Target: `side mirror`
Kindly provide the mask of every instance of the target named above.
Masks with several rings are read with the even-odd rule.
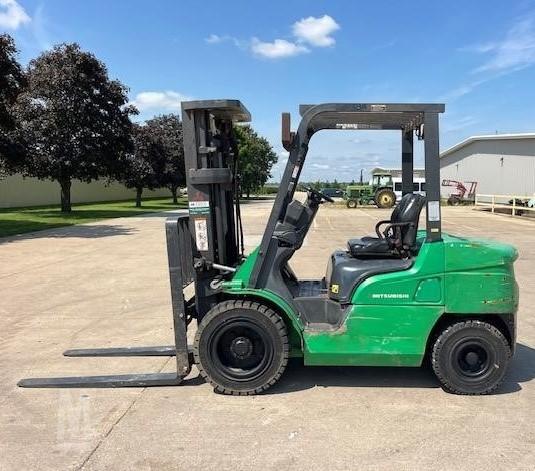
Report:
[[[286,151],[290,151],[290,150],[295,133],[291,131],[290,117],[290,113],[284,112],[281,117],[282,133],[282,143],[283,147]]]

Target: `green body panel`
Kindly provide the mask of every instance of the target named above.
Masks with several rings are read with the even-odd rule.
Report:
[[[352,307],[345,323],[337,331],[305,332],[305,364],[316,365],[407,366],[420,366],[425,351],[427,340],[434,325],[444,312],[444,246],[443,242],[425,243],[422,235],[419,240],[422,245],[414,264],[409,270],[372,276],[364,281],[357,289],[352,298]]]
[[[518,307],[518,287],[515,281],[513,263],[519,255],[516,249],[509,245],[478,239],[457,237],[449,235],[444,238],[445,252],[445,267],[446,311],[450,313],[457,313],[504,314],[516,312]]]
[[[317,332],[305,331],[304,336],[305,343],[304,362],[308,365],[332,365],[377,366],[420,366],[428,335],[443,311],[441,306],[384,306],[362,305],[352,306],[346,321],[340,329],[328,332]]]
[[[444,246],[443,242],[425,243],[422,236],[419,240],[422,244],[418,255],[412,267],[407,270],[373,276],[365,280],[354,293],[352,299],[352,305],[370,305],[387,306],[394,305],[398,306],[405,305],[417,306],[423,304],[444,305]]]
[[[316,365],[407,366],[418,366],[422,362],[430,333],[443,314],[465,315],[515,314],[518,307],[518,287],[514,278],[513,263],[519,254],[512,246],[495,242],[464,238],[443,234],[443,240],[431,243],[425,241],[425,231],[418,231],[418,242],[421,246],[413,266],[408,270],[372,276],[359,285],[353,294],[346,319],[338,329],[317,331],[305,328],[293,308],[276,293],[267,290],[246,288],[257,256],[257,250],[253,251],[239,267],[232,280],[223,283],[223,290],[227,295],[268,301],[278,308],[289,326],[293,350],[301,348],[305,364]]]
[[[348,199],[355,199],[365,197],[371,198],[373,194],[372,187],[367,184],[362,184],[358,185],[349,185],[347,186],[344,194],[344,198]]]

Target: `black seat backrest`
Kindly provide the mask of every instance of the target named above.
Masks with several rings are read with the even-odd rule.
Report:
[[[406,247],[411,248],[415,245],[419,219],[421,211],[425,203],[425,197],[419,194],[410,193],[403,196],[400,202],[391,214],[391,223],[413,223],[411,224],[404,224],[400,226],[401,243]]]
[[[303,204],[297,200],[293,200],[288,206],[283,222],[278,222],[275,228],[274,235],[280,239],[294,246],[294,248],[299,249],[302,245],[311,223],[314,216],[314,210]]]

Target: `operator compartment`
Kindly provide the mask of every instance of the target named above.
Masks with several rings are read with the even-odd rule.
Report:
[[[425,202],[425,198],[417,194],[408,194],[403,197],[398,205],[393,211],[390,219],[379,221],[375,228],[377,237],[365,237],[358,239],[349,239],[347,251],[336,251],[332,254],[328,263],[325,280],[328,291],[329,298],[343,304],[351,304],[351,298],[357,287],[368,277],[379,274],[407,270],[412,266],[419,247],[416,238],[420,214]],[[382,225],[386,228],[381,231]]]

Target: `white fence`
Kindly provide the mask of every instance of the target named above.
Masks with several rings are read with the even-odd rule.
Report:
[[[531,196],[521,195],[500,195],[476,194],[475,199],[475,206],[481,206],[490,208],[491,212],[503,212],[504,209],[511,212],[511,216],[516,216],[526,211],[535,211],[535,204],[530,207],[519,204],[519,201],[532,201],[535,203],[535,195]]]

